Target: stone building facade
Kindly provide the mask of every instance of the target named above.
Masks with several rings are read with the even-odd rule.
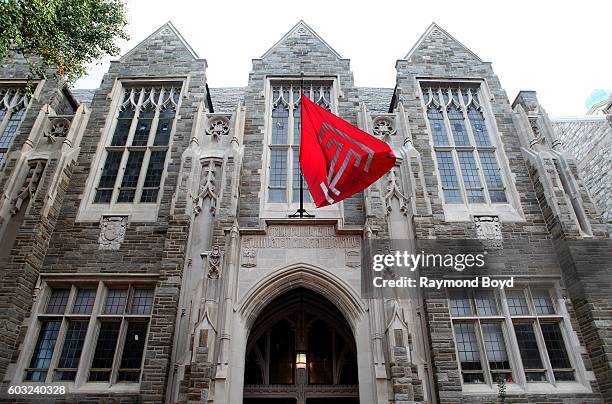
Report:
[[[27,64],[17,58],[0,67],[2,159],[0,214],[1,270],[0,312],[2,396],[4,401],[222,403],[432,403],[489,402],[499,397],[498,378],[505,380],[507,397],[514,402],[610,402],[612,398],[611,282],[607,230],[597,212],[574,161],[563,148],[534,92],[523,91],[511,105],[492,67],[434,23],[397,64],[395,89],[356,88],[349,63],[301,20],[260,58],[254,60],[246,88],[208,88],[205,59],[199,58],[172,24],[167,23],[112,64],[91,98],[51,80],[36,82],[33,95],[24,91]],[[517,279],[512,290],[436,291],[392,298],[363,298],[361,264],[364,243],[386,239],[452,241],[469,239],[494,244],[510,257],[497,267],[496,277]],[[370,188],[338,204],[316,210],[307,199],[306,208],[314,217],[296,218],[300,174],[298,170],[300,89],[318,104],[390,144],[398,157],[396,167]],[[53,396],[7,394],[10,386],[61,386],[65,394]]]
[[[581,175],[590,194],[598,209],[604,222],[612,226],[612,95],[609,98],[593,106],[586,115],[577,117],[557,118],[552,121],[553,128],[566,150],[572,153],[577,163]]]

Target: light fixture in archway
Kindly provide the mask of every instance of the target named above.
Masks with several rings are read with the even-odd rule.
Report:
[[[297,351],[296,354],[296,368],[299,369],[305,369],[307,366],[307,353],[304,351]]]

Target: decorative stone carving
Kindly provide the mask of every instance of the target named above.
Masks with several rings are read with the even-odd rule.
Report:
[[[210,212],[214,215],[216,211],[216,207],[218,199],[218,196],[216,192],[216,177],[217,163],[212,158],[206,162],[203,163],[202,175],[200,177],[200,185],[198,195],[194,201],[194,213],[197,215],[201,213],[202,209],[203,201],[208,198],[210,199]]]
[[[396,133],[395,125],[391,117],[383,116],[379,116],[374,119],[373,124],[373,132],[377,135],[385,137],[386,136],[390,136]]]
[[[124,240],[127,226],[128,218],[127,216],[102,216],[100,225],[99,246],[99,250],[119,250],[121,244]]]
[[[243,261],[241,265],[243,267],[248,268],[252,268],[256,266],[256,264],[257,252],[255,248],[251,247],[247,247],[243,248]]]
[[[430,36],[431,38],[436,39],[442,39],[446,38],[446,37],[442,31],[437,28],[435,28],[431,31]]]
[[[390,213],[392,210],[392,204],[391,202],[393,198],[397,198],[400,206],[400,210],[403,214],[407,214],[408,209],[407,204],[408,198],[403,194],[401,184],[399,183],[399,179],[396,173],[396,168],[393,168],[389,173],[387,177],[388,182],[387,187],[387,191],[384,198],[387,209],[387,213]]]
[[[38,160],[29,162],[29,168],[28,173],[21,189],[16,198],[13,199],[13,205],[11,209],[11,214],[14,215],[19,212],[24,202],[35,195],[44,171],[46,164],[46,160]]]
[[[71,126],[71,122],[68,118],[64,117],[50,117],[47,124],[45,129],[44,134],[51,142],[55,141],[58,138],[62,138],[66,137]]]
[[[354,250],[350,250],[345,253],[345,265],[350,268],[360,268],[361,266],[361,260],[360,253]]]
[[[485,246],[495,248],[502,248],[503,239],[500,222],[498,216],[474,216],[473,220],[475,225],[476,233],[477,238],[481,240]]]
[[[212,136],[218,140],[221,136],[228,135],[230,126],[230,121],[228,117],[224,116],[211,116],[208,120],[207,128],[206,129],[206,133]]]
[[[212,279],[218,279],[220,275],[221,255],[221,251],[219,245],[213,245],[210,253],[208,257],[208,277]]]
[[[534,138],[530,141],[530,147],[532,148],[536,145],[545,145],[546,143],[545,137],[542,135],[538,122],[538,117],[536,116],[528,116],[528,118]]]

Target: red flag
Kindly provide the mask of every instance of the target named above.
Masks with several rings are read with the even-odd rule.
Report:
[[[394,167],[396,158],[389,145],[354,126],[315,104],[302,93],[301,100],[301,130],[300,163],[303,175],[306,181],[313,200],[317,207],[321,207],[333,204],[365,189]]]

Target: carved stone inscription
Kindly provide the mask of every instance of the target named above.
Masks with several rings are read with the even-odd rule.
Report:
[[[350,253],[338,252],[346,257],[346,266],[353,268],[358,267],[361,240],[359,235],[337,235],[333,226],[269,226],[266,235],[245,236],[242,240],[242,261],[241,266],[245,268],[252,268],[258,266],[258,250],[264,250],[279,249],[291,251],[291,255],[300,255],[295,249],[320,249],[322,253],[315,253],[320,258],[324,256],[323,251],[329,251],[334,249],[345,250],[350,250]]]
[[[271,226],[268,230],[268,235],[264,236],[251,236],[243,238],[243,248],[281,248],[285,249],[298,248],[360,248],[360,236],[346,235],[335,236],[334,227],[297,226]]]

